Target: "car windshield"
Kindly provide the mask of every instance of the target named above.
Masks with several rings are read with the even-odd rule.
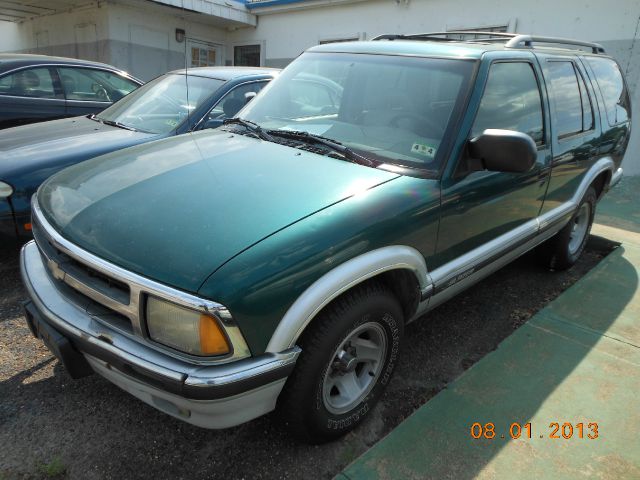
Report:
[[[223,84],[223,80],[204,77],[180,74],[166,74],[144,85],[100,113],[95,118],[108,122],[115,122],[129,128],[157,134],[167,133],[178,127],[187,118],[188,114],[200,106]]]
[[[464,60],[375,55],[308,52],[297,59],[252,102],[239,113],[242,118],[254,122],[265,130],[288,130],[303,131],[335,140],[370,159],[387,164],[438,171],[441,160],[438,151],[455,109],[464,100],[474,63]]]

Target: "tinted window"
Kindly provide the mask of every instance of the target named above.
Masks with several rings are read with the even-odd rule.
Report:
[[[64,67],[58,69],[66,98],[70,100],[98,101],[103,102],[114,102],[120,99],[138,87],[136,83],[126,78],[112,72],[82,68],[72,68]]]
[[[44,98],[57,98],[49,68],[33,68],[21,70],[5,76],[0,79],[0,94],[3,95]]]
[[[585,132],[594,128],[594,118],[593,105],[589,94],[586,87],[584,79],[581,74],[578,74],[578,79],[580,90],[580,94],[582,103],[583,117],[583,123],[582,127]]]
[[[261,82],[254,82],[237,86],[226,94],[216,105],[209,114],[209,120],[217,119],[222,120],[222,119],[235,117],[238,112],[247,102],[246,94],[252,92],[258,93],[267,83],[265,80]]]
[[[588,130],[593,127],[593,113],[589,97],[581,75],[575,69],[573,62],[565,61],[554,61],[548,63],[549,71],[549,80],[555,105],[555,126],[557,137],[561,138]]]
[[[618,66],[613,60],[600,57],[586,57],[594,72],[600,90],[604,98],[606,114],[610,125],[614,125],[618,123],[627,121],[631,116],[629,96],[621,73]]]
[[[540,93],[534,71],[530,63],[518,62],[511,62],[507,63],[495,63],[491,68],[485,89],[472,131],[472,137],[480,134],[486,129],[502,129],[518,131],[530,135],[537,144],[541,144],[544,139],[543,117]]]

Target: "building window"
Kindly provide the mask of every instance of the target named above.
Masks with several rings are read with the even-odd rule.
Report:
[[[239,46],[234,46],[234,66],[248,66],[259,67],[261,58],[261,45],[243,45]]]
[[[197,67],[216,66],[216,52],[215,48],[210,48],[198,46],[191,46],[191,67]]]

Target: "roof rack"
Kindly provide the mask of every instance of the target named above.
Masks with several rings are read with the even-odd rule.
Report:
[[[372,39],[373,41],[386,40],[415,40],[472,43],[483,43],[504,42],[505,48],[533,48],[533,43],[541,43],[579,47],[585,47],[591,49],[591,53],[598,54],[606,53],[604,49],[600,44],[556,37],[536,36],[502,32],[477,31],[457,30],[459,31],[438,32],[411,34],[390,34],[380,35]],[[464,39],[458,38],[465,35],[472,36],[474,38]]]
[[[556,37],[535,36],[529,35],[517,35],[506,43],[504,47],[511,48],[521,48],[521,46],[527,48],[532,48],[534,43],[544,43],[574,46],[591,48],[593,54],[600,54],[605,53],[604,47],[600,44]]]

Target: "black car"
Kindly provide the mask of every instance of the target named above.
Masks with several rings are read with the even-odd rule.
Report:
[[[116,68],[105,64],[68,58],[23,54],[0,54],[0,129],[37,122],[92,113],[98,113],[140,86],[143,82]]]
[[[232,67],[203,67],[170,72],[151,81],[100,113],[23,126],[0,131],[0,243],[9,239],[20,239],[30,235],[30,198],[44,180],[64,167],[81,162],[99,155],[155,140],[198,130],[219,127],[225,118],[232,117],[279,72],[275,69]]]

